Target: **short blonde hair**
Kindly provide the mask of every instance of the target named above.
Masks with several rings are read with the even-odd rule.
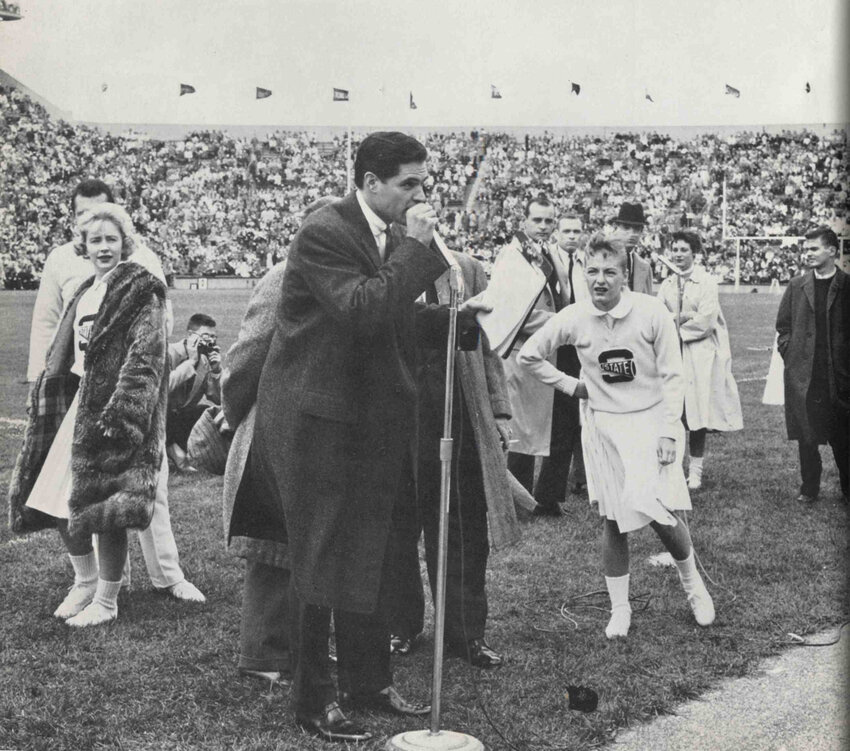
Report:
[[[601,232],[597,232],[591,238],[587,245],[585,252],[586,258],[598,255],[605,259],[612,258],[619,264],[625,273],[628,268],[627,259],[627,251],[623,241],[609,234],[605,234]]]
[[[88,232],[92,225],[99,221],[108,220],[116,226],[122,237],[122,260],[126,260],[136,249],[138,242],[132,220],[126,210],[117,204],[105,202],[93,207],[82,215],[75,230],[73,242],[75,253],[80,256],[86,256],[86,240]]]

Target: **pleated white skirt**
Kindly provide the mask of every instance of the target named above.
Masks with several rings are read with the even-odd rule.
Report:
[[[78,409],[79,389],[54,439],[44,463],[27,500],[26,506],[61,519],[69,519],[69,503],[72,486],[71,455],[75,422]]]
[[[677,525],[671,510],[688,510],[692,508],[682,465],[685,442],[684,426],[679,422],[674,438],[676,443],[676,460],[669,465],[660,466],[657,456],[658,441],[664,422],[664,409],[661,403],[643,411],[623,414],[594,411],[582,400],[582,442],[590,503],[597,505],[600,516],[616,522],[621,533],[637,530],[654,521],[667,525]]]

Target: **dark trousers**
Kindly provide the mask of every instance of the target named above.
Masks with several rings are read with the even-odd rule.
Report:
[[[202,413],[206,410],[208,405],[198,404],[168,412],[167,416],[166,429],[166,444],[169,445],[175,443],[185,451],[187,447],[187,441],[192,429]]]
[[[581,451],[581,431],[578,399],[569,396],[555,389],[553,402],[552,425],[550,439],[550,453],[548,457],[543,457],[535,491],[535,500],[542,506],[551,508],[565,501],[569,474],[574,454],[578,462]],[[569,375],[578,377],[580,373],[580,365],[575,348],[569,345],[559,348],[557,355],[557,367]]]
[[[508,469],[522,486],[531,494],[533,493],[535,461],[536,456],[514,452],[508,452],[507,465]]]
[[[238,664],[239,668],[268,672],[279,671],[288,675],[291,671],[289,642],[290,588],[290,571],[249,559],[246,564],[243,592],[242,613],[240,635],[240,654]]]
[[[449,503],[445,611],[445,637],[448,644],[461,646],[471,639],[484,637],[488,609],[485,585],[486,568],[489,552],[486,499],[478,454],[471,425],[463,409],[463,424],[454,431],[452,474]],[[441,463],[434,458],[420,462],[418,478],[418,497],[424,535],[426,563],[432,598],[436,598],[441,476]],[[407,562],[391,612],[390,625],[393,633],[410,639],[422,631],[424,618],[424,597],[417,559]]]
[[[333,609],[336,647],[339,690],[356,695],[372,694],[392,685],[388,614],[393,612],[409,573],[411,561],[416,561],[416,571],[418,576],[417,544],[419,524],[412,471],[409,467],[403,474],[395,506],[383,561],[377,609],[372,613],[365,614]],[[338,699],[331,675],[327,651],[332,609],[305,603],[292,586],[292,630],[290,639],[294,674],[292,695],[296,716],[307,716],[319,713],[328,704]]]
[[[535,500],[542,506],[551,508],[565,501],[570,470],[574,457],[578,476],[580,466],[583,474],[583,463],[581,459],[581,430],[578,399],[556,390],[554,394],[550,440],[550,453],[548,457],[542,457],[540,471],[534,489],[534,456],[510,452],[508,458],[508,468],[516,478],[529,492],[534,494]],[[580,371],[580,365],[574,346],[560,347],[557,354],[557,368],[568,374],[578,378]]]
[[[839,474],[841,491],[846,496],[848,492],[848,465],[850,465],[850,414],[834,405],[823,405],[810,398],[807,403],[811,425],[825,437],[832,450]],[[810,443],[800,440],[798,444],[802,482],[800,492],[811,497],[818,497],[822,471],[822,463],[817,442]]]

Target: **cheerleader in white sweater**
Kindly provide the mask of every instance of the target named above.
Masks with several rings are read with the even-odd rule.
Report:
[[[604,519],[602,547],[604,572],[611,601],[611,617],[606,629],[607,638],[626,637],[630,626],[628,533],[650,524],[674,559],[691,608],[698,624],[705,627],[714,621],[714,604],[697,570],[690,535],[675,513],[692,508],[682,466],[684,431],[681,420],[685,387],[682,372],[682,360],[674,325],[664,305],[656,298],[629,291],[626,285],[627,254],[621,242],[596,235],[587,248],[585,272],[591,298],[565,308],[527,340],[517,360],[543,382],[583,401],[582,439],[590,500]],[[548,359],[550,353],[566,343],[575,346],[581,363],[581,381],[558,370]]]

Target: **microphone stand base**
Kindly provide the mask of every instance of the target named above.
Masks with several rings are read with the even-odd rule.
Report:
[[[429,730],[420,730],[401,733],[390,739],[385,747],[387,751],[485,751],[483,744],[475,738],[466,734],[447,730],[443,730],[433,733]]]

